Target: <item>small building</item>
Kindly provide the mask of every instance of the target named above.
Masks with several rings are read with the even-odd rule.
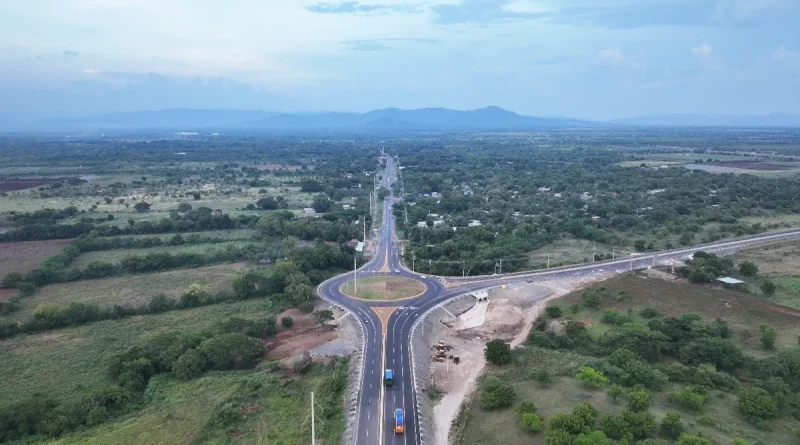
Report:
[[[437,192],[433,192],[429,195],[434,198],[440,198],[442,197],[441,193]]]
[[[303,211],[304,214],[314,214],[316,213],[314,209],[315,208],[310,207],[306,207],[308,208],[304,208]]]
[[[426,228],[428,227],[426,222],[424,221],[419,221],[421,222],[417,222],[416,226],[420,228]]]
[[[744,281],[731,277],[722,277],[715,280],[722,283],[726,285],[733,285],[733,286],[742,284],[745,282]]]
[[[355,248],[355,251],[360,253],[363,252],[364,248],[364,242],[358,242]]]
[[[440,226],[440,225],[444,224],[444,220],[437,220],[433,221],[433,226],[436,227]]]
[[[351,207],[351,205],[347,204],[343,204],[342,206],[344,210],[349,210]]]
[[[657,194],[664,193],[666,190],[662,188],[663,189],[657,189],[649,190],[648,189],[647,194],[652,196]]]
[[[479,220],[470,220],[468,224],[468,227],[478,227],[482,225],[481,221]]]

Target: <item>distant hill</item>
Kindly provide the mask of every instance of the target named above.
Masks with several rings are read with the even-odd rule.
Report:
[[[764,115],[707,115],[685,114],[650,116],[628,119],[620,119],[612,121],[612,124],[621,125],[644,126],[677,126],[700,127],[800,127],[800,116],[782,113],[772,113]]]
[[[241,125],[245,123],[274,116],[279,113],[260,111],[236,110],[192,109],[166,109],[164,110],[107,113],[83,118],[57,119],[42,120],[40,124],[61,127],[85,127],[112,128],[162,128],[183,129],[187,130],[205,128],[221,128]]]
[[[441,108],[429,108],[410,110],[391,108],[376,110],[365,113],[327,113],[312,115],[284,114],[267,118],[251,124],[251,126],[268,129],[297,129],[360,130],[380,129],[403,130],[444,130],[519,131],[545,128],[599,126],[603,124],[580,120],[532,117],[522,115],[497,107],[488,107],[474,110],[464,111]]]

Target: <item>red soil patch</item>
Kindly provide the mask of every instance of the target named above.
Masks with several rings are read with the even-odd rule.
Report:
[[[16,291],[15,289],[0,289],[0,301],[7,301],[13,296]]]
[[[38,267],[44,259],[56,254],[72,241],[68,239],[60,240],[36,241],[0,243],[0,276],[10,272],[26,273]]]
[[[278,334],[264,343],[267,350],[267,357],[271,359],[282,359],[310,350],[335,338],[337,334],[332,330],[320,328],[313,315],[303,313],[297,309],[290,309],[277,315],[278,327]],[[284,328],[280,319],[287,316],[293,317],[293,325],[289,328]]]

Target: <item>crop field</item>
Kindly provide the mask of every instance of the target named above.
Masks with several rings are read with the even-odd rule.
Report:
[[[51,240],[47,241],[13,242],[0,244],[0,277],[10,272],[26,273],[39,266],[42,261],[51,256],[56,254],[69,244],[71,240]]]
[[[353,281],[342,284],[341,291],[345,294],[368,300],[394,300],[413,297],[424,292],[426,288],[424,284],[418,281],[406,278],[398,277],[371,277],[358,280],[357,292],[355,292]]]
[[[122,306],[134,307],[147,304],[153,296],[162,293],[175,300],[193,284],[208,285],[213,292],[230,290],[231,274],[244,269],[245,265],[241,263],[229,264],[119,277],[54,284],[39,288],[34,295],[20,300],[20,310],[10,315],[1,317],[0,320],[5,319],[26,320],[31,317],[37,305],[47,302],[67,305],[72,302],[95,303],[104,308],[118,304]]]
[[[124,258],[133,255],[139,256],[157,253],[168,253],[172,254],[185,253],[194,253],[198,254],[224,250],[228,248],[239,247],[246,245],[248,241],[228,241],[230,242],[199,244],[172,246],[162,246],[149,248],[135,249],[121,249],[102,251],[87,252],[82,254],[73,262],[73,267],[82,268],[95,261],[99,261],[107,263],[118,263]]]
[[[0,391],[3,395],[0,405],[7,405],[36,393],[46,394],[59,401],[86,394],[107,384],[105,369],[109,358],[142,341],[162,329],[173,329],[198,332],[211,327],[218,322],[234,316],[249,319],[254,319],[271,315],[264,301],[253,300],[244,302],[207,306],[194,309],[173,311],[161,314],[137,316],[125,319],[101,321],[79,327],[62,329],[38,334],[20,336],[0,341]]]

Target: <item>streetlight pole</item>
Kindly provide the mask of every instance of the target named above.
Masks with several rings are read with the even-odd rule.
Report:
[[[354,293],[358,294],[357,293],[357,258],[358,257],[354,256]]]
[[[315,393],[311,392],[311,416],[312,436],[311,445],[316,445],[315,434],[315,415],[314,398],[314,394]]]

